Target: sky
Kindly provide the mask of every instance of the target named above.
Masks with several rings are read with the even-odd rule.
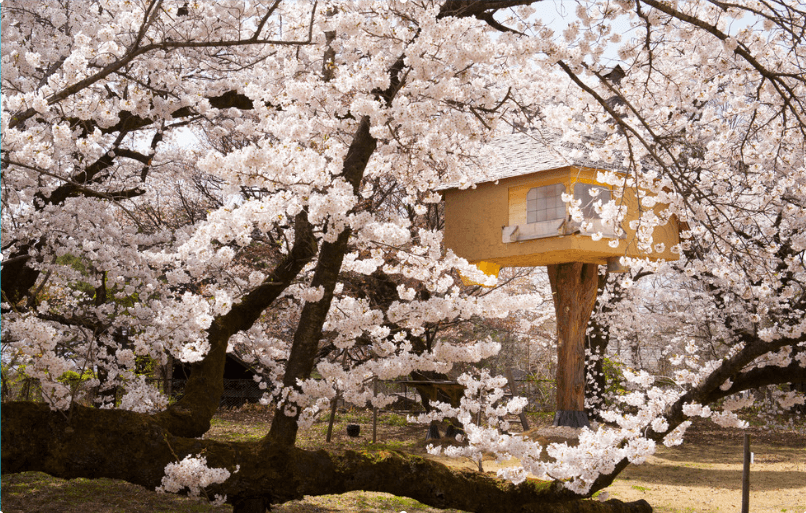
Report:
[[[579,19],[576,14],[576,10],[579,3],[577,0],[543,0],[532,5],[536,10],[535,17],[542,19],[543,23],[554,30],[557,36],[561,36],[563,31],[567,28],[570,23]],[[631,30],[629,18],[624,17],[620,17],[612,23],[613,30],[621,35],[624,39],[628,39]],[[604,55],[606,63],[608,59],[613,61],[613,66],[618,62],[616,45],[612,45]]]

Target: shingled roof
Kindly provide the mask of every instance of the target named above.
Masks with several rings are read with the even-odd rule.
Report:
[[[503,179],[570,166],[586,167],[596,169],[618,170],[623,172],[620,155],[616,155],[607,162],[603,160],[595,161],[589,157],[589,147],[583,143],[599,142],[603,140],[603,136],[591,135],[582,136],[582,143],[564,141],[562,131],[555,129],[537,129],[529,131],[520,131],[498,137],[490,143],[493,149],[492,156],[481,164],[481,175],[476,178],[475,184],[497,181]],[[469,186],[469,182],[455,182],[444,185],[440,189],[462,188]]]

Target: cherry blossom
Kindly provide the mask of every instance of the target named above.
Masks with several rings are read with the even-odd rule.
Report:
[[[464,425],[463,444],[444,451],[477,461],[485,451],[521,462],[500,475],[517,483],[533,476],[561,481],[576,494],[587,495],[605,478],[652,454],[657,444],[678,445],[693,417],[741,428],[740,412],[753,404],[745,390],[802,381],[806,360],[803,251],[806,247],[806,94],[803,8],[791,2],[663,2],[658,0],[580,1],[568,29],[556,34],[529,1],[477,3],[393,1],[41,2],[35,13],[25,1],[6,0],[2,7],[2,187],[3,355],[9,373],[21,372],[39,381],[48,414],[67,416],[87,402],[150,421],[211,415],[214,407],[186,411],[144,380],[138,361],[165,367],[176,359],[201,369],[230,350],[257,368],[264,402],[277,408],[268,442],[287,445],[337,396],[360,406],[385,407],[394,397],[373,391],[372,383],[424,372],[458,375],[467,392],[459,408],[436,404],[420,421],[454,417]],[[467,189],[489,181],[489,170],[507,161],[494,142],[518,133],[547,141],[541,134],[557,133],[564,165],[592,168],[613,199],[594,203],[606,229],[591,236],[616,248],[628,227],[640,254],[619,259],[629,274],[605,277],[590,333],[607,334],[606,351],[589,351],[589,363],[620,362],[620,386],[589,401],[603,422],[574,434],[579,444],[539,444],[509,433],[502,417],[523,409],[524,399],[503,400],[501,376],[460,371],[500,354],[501,343],[460,330],[471,323],[508,320],[522,340],[538,338],[535,331],[553,315],[548,287],[519,287],[487,275],[442,243],[441,195],[448,183]],[[165,468],[164,491],[226,486],[229,470],[207,468],[205,457],[189,456]],[[769,417],[804,402],[800,391],[769,390]],[[673,225],[681,228],[674,263],[654,259],[668,248],[654,234]],[[573,194],[564,194],[570,218],[593,230]],[[220,376],[205,376],[198,396],[215,397]],[[69,371],[93,374],[77,386],[58,379]],[[540,336],[542,360],[554,357],[551,336]],[[616,19],[631,24],[630,34],[616,33]],[[119,405],[109,395],[117,387],[125,391]]]

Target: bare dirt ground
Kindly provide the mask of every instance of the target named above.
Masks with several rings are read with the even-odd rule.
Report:
[[[627,468],[608,490],[613,497],[626,501],[645,499],[660,513],[692,513],[739,512],[741,508],[743,453],[743,430],[721,428],[709,422],[700,422],[691,427],[684,444],[673,448],[659,447],[655,455],[644,464]],[[751,451],[755,454],[750,475],[750,511],[754,513],[806,513],[806,435],[791,433],[771,432],[751,427]]]
[[[628,467],[606,491],[611,497],[626,501],[646,499],[658,513],[739,513],[741,504],[742,430],[722,428],[703,420],[691,427],[682,446],[671,448],[659,447],[657,453],[643,465]],[[110,480],[60,480],[38,473],[2,475],[2,511],[81,512],[85,511],[139,513],[155,511],[170,512],[224,512],[230,508],[215,508],[206,503],[169,495],[163,495],[126,483]],[[806,513],[806,435],[787,432],[766,432],[757,428],[751,428],[751,448],[755,456],[751,471],[750,511],[754,513]],[[327,416],[300,434],[299,445],[308,448],[325,448],[336,451],[378,449],[392,449],[425,455],[425,427],[406,423],[405,416],[390,413],[379,416],[377,443],[372,443],[372,413],[358,410],[340,413],[334,426],[332,442],[326,443]],[[439,511],[406,498],[363,492],[313,498],[274,507],[274,511],[285,513],[344,512],[384,512],[435,513]],[[238,411],[221,411],[216,416],[207,438],[242,441],[260,439],[268,430],[271,414],[259,407],[247,407]],[[530,415],[531,424],[541,426],[550,426],[551,414]],[[465,460],[438,458],[450,465],[476,469],[478,464]],[[361,425],[361,435],[352,439],[346,433],[347,422]],[[494,472],[497,466],[492,458],[484,458],[484,471]]]

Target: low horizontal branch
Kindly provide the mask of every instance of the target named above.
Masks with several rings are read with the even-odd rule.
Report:
[[[432,460],[395,451],[331,453],[323,450],[315,451],[256,442],[223,442],[173,436],[146,415],[122,410],[104,410],[76,406],[67,416],[51,411],[45,404],[13,402],[2,405],[2,473],[41,471],[60,478],[107,478],[120,479],[152,489],[160,485],[166,465],[186,456],[203,454],[211,468],[226,468],[232,473],[239,464],[240,470],[223,483],[209,488],[208,494],[226,494],[231,502],[244,498],[261,498],[276,504],[310,495],[336,494],[356,490],[375,491],[410,497],[431,506],[481,512],[648,512],[652,510],[646,502],[626,504],[617,501],[582,501],[559,483],[531,479],[517,485],[486,474],[465,470],[455,470]]]

